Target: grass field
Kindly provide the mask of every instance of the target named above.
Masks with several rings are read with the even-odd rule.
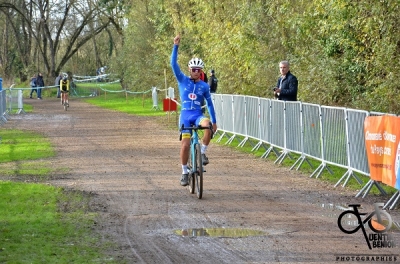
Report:
[[[55,153],[49,141],[41,135],[27,131],[9,130],[2,128],[1,133],[0,156],[0,167],[2,171],[2,177],[12,179],[0,181],[0,263],[90,263],[94,262],[103,263],[115,263],[102,254],[109,245],[99,243],[100,237],[91,231],[96,215],[88,210],[88,206],[90,197],[79,192],[68,191],[41,183],[49,177],[54,170],[46,158],[52,157]]]
[[[0,216],[0,245],[0,263],[90,263],[97,259],[99,263],[104,263],[106,258],[102,253],[104,245],[99,247],[100,238],[90,232],[94,222],[95,215],[87,211],[88,198],[79,193],[69,193],[60,188],[56,188],[48,185],[16,182],[2,181],[0,185],[0,207],[2,212]]]

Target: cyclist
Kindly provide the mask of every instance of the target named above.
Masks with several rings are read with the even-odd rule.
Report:
[[[64,102],[69,108],[69,99],[68,101],[69,87],[70,86],[69,83],[68,76],[66,75],[65,74],[61,80],[60,79],[60,84],[61,100],[61,104],[64,105]]]
[[[209,85],[200,79],[201,72],[204,67],[204,64],[202,60],[198,58],[191,59],[188,64],[190,76],[184,75],[177,62],[178,53],[178,49],[180,42],[180,37],[178,34],[174,39],[174,44],[171,57],[171,66],[174,74],[177,79],[181,102],[180,127],[183,123],[184,127],[189,127],[192,123],[207,127],[210,123],[210,119],[203,115],[201,106],[203,101],[206,100],[207,107],[209,112],[213,129],[215,132],[217,128],[215,112],[211,97]],[[191,131],[189,130],[182,131],[182,136],[180,156],[182,165],[182,175],[180,183],[183,186],[188,185],[188,171],[187,164],[189,156]],[[209,163],[206,152],[211,139],[211,130],[206,129],[203,136],[201,150],[203,165],[207,165]]]

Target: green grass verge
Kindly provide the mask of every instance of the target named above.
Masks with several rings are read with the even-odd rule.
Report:
[[[27,131],[11,130],[6,130],[1,130],[0,159],[0,163],[1,163],[19,160],[35,160],[41,158],[45,158],[49,157],[54,156],[54,151],[49,141],[45,138],[35,133]]]
[[[100,238],[92,234],[91,229],[94,223],[95,214],[88,212],[88,198],[77,192],[68,193],[59,188],[41,184],[32,184],[9,182],[0,182],[0,207],[2,212],[0,216],[0,263],[114,263],[101,254],[102,249],[99,245]]]
[[[49,140],[36,133],[28,131],[12,130],[2,129],[0,131],[1,135],[0,152],[0,168],[2,172],[2,178],[15,179],[26,181],[43,181],[49,178],[52,173],[61,169],[53,168],[49,162],[44,159],[56,155]]]
[[[129,92],[124,92],[122,87],[117,83],[110,84],[86,83],[78,83],[77,86],[78,93],[83,94],[88,94],[83,90],[96,91],[97,96],[83,98],[85,101],[103,108],[136,115],[145,116],[165,116],[167,112],[163,112],[162,101],[164,95],[159,93],[157,97],[157,107],[154,106],[151,92],[147,91],[137,92],[127,91]]]
[[[107,93],[106,95],[102,95],[95,97],[86,98],[85,101],[92,104],[99,106],[106,109],[115,110],[121,112],[142,116],[165,116],[166,114],[163,110],[153,110],[153,103],[151,98],[143,98],[142,95],[133,95],[129,94],[125,98],[125,94],[117,93]],[[162,109],[161,105],[158,109]]]
[[[55,172],[47,158],[54,156],[54,151],[49,141],[36,133],[25,131],[0,129],[0,134],[2,138],[0,145],[0,168],[2,172],[1,178],[9,176],[22,182],[0,181],[0,263],[118,263],[111,258],[106,257],[104,253],[110,246],[92,231],[96,216],[89,208],[90,197],[78,191],[70,191],[40,183],[25,183],[33,180],[39,182],[48,179],[49,175]]]

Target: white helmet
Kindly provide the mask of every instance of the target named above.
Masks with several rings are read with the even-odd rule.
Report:
[[[203,69],[204,68],[204,64],[202,60],[198,58],[192,58],[189,62],[188,64],[189,68],[199,68]]]

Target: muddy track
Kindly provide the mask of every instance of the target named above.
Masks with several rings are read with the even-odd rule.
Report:
[[[312,262],[319,263],[328,262],[335,263],[335,254],[365,254],[369,255],[398,254],[398,248],[369,250],[361,232],[350,235],[341,232],[337,225],[337,217],[341,211],[327,206],[340,204],[361,203],[366,210],[372,210],[372,202],[385,202],[388,198],[369,196],[365,199],[354,198],[356,192],[331,185],[267,161],[212,143],[208,152],[210,163],[205,174],[203,199],[199,200],[184,187],[179,186],[180,171],[178,134],[153,118],[134,116],[102,109],[77,100],[71,100],[69,110],[64,112],[57,98],[45,98],[43,101],[25,99],[34,106],[34,113],[15,116],[6,124],[6,128],[33,130],[41,133],[50,138],[58,154],[50,160],[55,167],[69,168],[68,173],[58,173],[52,176],[51,184],[92,193],[92,209],[97,211],[100,217],[97,227],[105,239],[112,239],[118,245],[109,253],[113,258],[130,263],[241,263]],[[264,232],[263,236],[233,237],[229,234],[217,237],[203,236],[194,237],[177,235],[175,230],[189,230],[195,228],[229,228],[258,230]],[[393,221],[400,221],[398,209],[391,212]],[[393,235],[400,245],[400,236],[397,230]]]

